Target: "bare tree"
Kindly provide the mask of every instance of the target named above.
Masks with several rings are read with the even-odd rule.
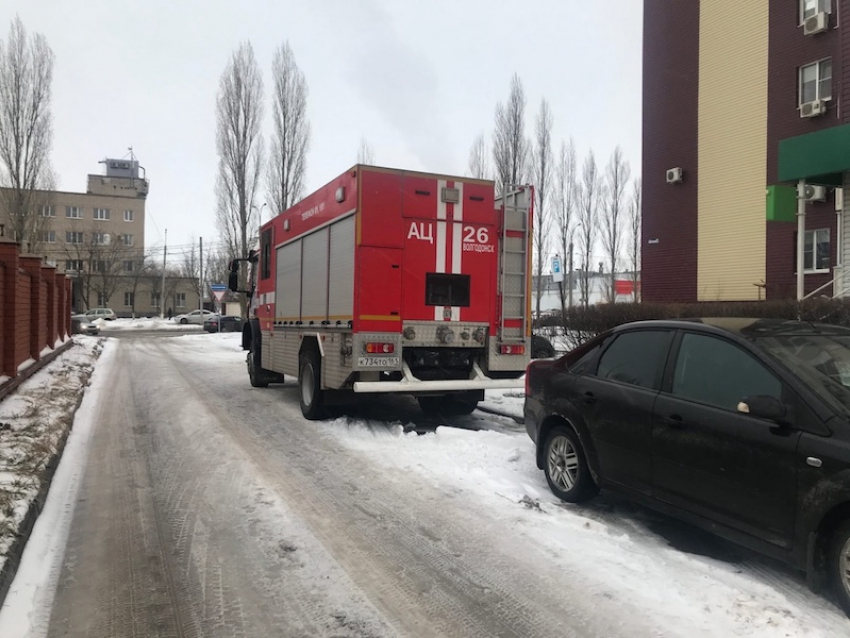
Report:
[[[0,206],[6,209],[15,239],[27,243],[30,251],[38,251],[41,231],[47,218],[38,214],[38,208],[50,204],[44,193],[36,193],[40,189],[44,191],[52,189],[54,182],[49,160],[52,143],[52,126],[51,99],[54,55],[43,34],[34,34],[30,39],[20,18],[16,18],[10,28],[8,40],[0,43],[0,181],[0,186],[4,186]]]
[[[581,253],[581,271],[579,279],[579,286],[584,307],[589,306],[591,261],[598,232],[598,210],[600,194],[603,186],[592,149],[583,163],[581,184],[577,188],[578,200],[579,246]]]
[[[136,300],[140,282],[147,277],[152,266],[152,261],[149,254],[140,252],[131,254],[132,260],[128,259],[125,261],[132,261],[132,269],[125,269],[125,276],[129,277],[130,281],[131,303],[131,309],[132,317],[135,318],[136,314],[137,298]]]
[[[608,287],[608,301],[613,303],[616,299],[616,273],[618,268],[621,249],[625,211],[625,191],[630,178],[631,170],[628,162],[623,156],[622,151],[618,144],[613,153],[606,170],[604,196],[605,200],[603,209],[602,240],[610,271],[610,279]]]
[[[477,179],[488,179],[490,174],[490,166],[485,137],[483,132],[476,137],[471,147],[469,155],[467,173],[470,176]]]
[[[553,224],[551,207],[549,199],[553,164],[551,134],[553,119],[547,101],[543,98],[536,121],[534,143],[531,162],[532,179],[534,183],[536,204],[533,238],[536,271],[535,302],[536,317],[540,317],[542,296],[544,291],[543,280],[543,272],[549,250],[551,234]]]
[[[231,248],[231,253],[247,258],[250,238],[255,235],[258,227],[258,214],[254,207],[254,200],[257,192],[263,153],[262,138],[260,132],[263,113],[263,84],[261,74],[256,62],[251,44],[246,41],[235,51],[221,77],[217,103],[217,123],[216,144],[219,157],[219,176],[216,187],[218,201],[217,224],[222,236]],[[242,298],[242,310],[244,316],[247,306],[247,300]],[[243,273],[240,288],[244,290],[246,286]]]
[[[507,104],[498,103],[495,112],[495,128],[493,136],[493,154],[498,190],[503,191],[507,185],[518,185],[525,179],[529,143],[524,134],[525,98],[522,83],[518,75],[514,74],[511,83],[511,88]]]
[[[108,304],[120,286],[123,268],[122,257],[125,253],[120,241],[106,233],[90,230],[86,231],[68,231],[62,242],[62,252],[66,259],[71,262],[71,270],[76,270],[76,277],[80,283],[80,289],[86,309],[90,307],[92,293],[101,294],[103,305]]]
[[[632,188],[632,194],[629,202],[628,213],[628,222],[630,234],[629,257],[629,266],[632,272],[633,288],[633,297],[635,302],[639,302],[639,288],[641,264],[641,232],[642,210],[642,180],[638,177],[633,181]]]
[[[291,48],[287,42],[278,48],[274,56],[272,72],[274,82],[273,109],[274,132],[272,136],[267,176],[268,198],[276,214],[286,210],[300,200],[303,193],[306,168],[306,157],[310,142],[310,125],[307,115],[307,97],[308,91],[305,77],[297,65]]]
[[[200,252],[196,245],[196,241],[193,235],[191,242],[190,248],[183,253],[182,259],[177,266],[177,270],[182,278],[193,280],[193,290],[199,297],[202,295],[201,266],[201,261]],[[206,263],[209,253],[204,255],[204,270],[208,274],[208,264]]]
[[[357,164],[373,165],[375,160],[374,157],[374,150],[365,137],[362,137],[358,148],[357,157]]]
[[[559,246],[566,269],[570,269],[569,256],[573,248],[573,238],[575,230],[574,213],[576,205],[577,171],[576,151],[571,137],[568,144],[562,142],[556,167],[556,182],[555,186],[557,211],[556,218]],[[561,286],[561,300],[562,308],[567,307],[567,296],[572,300],[571,290],[572,282],[568,281],[569,292]]]

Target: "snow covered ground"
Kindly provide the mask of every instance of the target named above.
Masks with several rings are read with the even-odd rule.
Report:
[[[70,426],[74,410],[81,394],[88,383],[104,341],[100,339],[78,335],[74,337],[75,345],[25,382],[0,404],[0,570],[5,563],[10,546],[29,507],[41,487],[46,464],[55,452],[58,444]]]
[[[443,426],[428,434],[405,433],[408,422],[377,421],[354,415],[319,423],[300,422],[293,382],[263,390],[247,388],[245,361],[238,334],[189,334],[169,340],[168,354],[184,365],[181,374],[207,379],[213,387],[191,386],[211,412],[202,414],[195,408],[168,427],[185,432],[200,457],[219,450],[227,459],[216,463],[227,469],[247,454],[268,472],[264,475],[291,487],[279,494],[284,500],[306,490],[309,482],[289,484],[282,476],[302,463],[310,470],[326,450],[341,448],[332,467],[324,468],[336,493],[326,487],[302,494],[306,502],[320,504],[340,492],[334,507],[345,505],[374,523],[374,532],[396,543],[394,520],[379,505],[379,495],[370,493],[370,478],[358,468],[371,469],[395,496],[420,489],[441,515],[459,511],[479,524],[468,551],[492,551],[495,564],[508,552],[513,563],[548,570],[543,580],[559,573],[563,592],[582,591],[588,600],[619,602],[626,609],[639,609],[641,617],[665,629],[660,636],[848,637],[850,622],[832,603],[808,590],[801,576],[780,565],[605,493],[583,506],[565,505],[554,498],[534,460],[534,447],[521,424],[506,428],[506,420],[492,417],[493,429],[478,431]],[[22,602],[0,612],[0,637],[6,628],[26,625],[26,614],[50,581],[43,574],[56,570],[56,543],[69,516],[66,504],[50,509],[33,534],[34,559],[27,554],[15,587]],[[82,462],[90,439],[79,421],[91,419],[108,386],[113,340],[101,360],[91,391],[84,401],[66,455],[54,482],[59,504],[73,503],[74,466]],[[522,417],[522,390],[489,391],[482,406],[518,418]],[[398,504],[398,512],[417,512],[416,525],[428,529],[437,523],[423,517],[423,504],[412,499]],[[240,403],[232,415],[213,428],[211,416]],[[317,510],[316,519],[335,530],[330,508]],[[488,425],[487,413],[475,412],[475,427]],[[639,635],[625,623],[616,635]],[[165,365],[158,349],[144,355]],[[437,551],[411,542],[411,551]],[[578,605],[564,592],[563,606]],[[243,422],[254,425],[256,432],[241,430]],[[288,463],[280,464],[283,453],[291,453]],[[161,392],[174,383],[163,378]],[[473,530],[458,520],[458,530]],[[350,570],[352,558],[341,562]]]
[[[109,321],[102,319],[97,319],[92,322],[96,324],[103,330],[108,332],[113,331],[135,330],[154,331],[162,330],[166,331],[173,330],[181,331],[192,330],[202,330],[202,325],[198,324],[181,324],[173,320],[156,318],[139,318],[133,319],[123,318],[119,318],[114,320]]]

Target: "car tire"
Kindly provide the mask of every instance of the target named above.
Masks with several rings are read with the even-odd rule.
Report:
[[[188,323],[188,321],[185,317],[180,319],[180,324],[184,325]]]
[[[250,383],[252,387],[260,388],[264,388],[268,387],[269,383],[262,379],[262,369],[257,367],[255,363],[255,355],[252,349],[248,352],[247,359],[247,364]]]
[[[321,388],[321,366],[318,354],[314,349],[301,354],[299,358],[299,375],[298,380],[300,405],[303,416],[309,420],[320,420],[326,418],[327,414],[323,402],[323,392]]]
[[[598,494],[598,488],[588,468],[585,452],[575,432],[567,426],[557,426],[551,430],[546,440],[544,450],[544,472],[551,491],[560,499],[567,502],[576,503],[585,501]]]
[[[833,594],[836,600],[848,616],[850,616],[850,518],[837,527],[832,535],[828,555],[828,572]]]

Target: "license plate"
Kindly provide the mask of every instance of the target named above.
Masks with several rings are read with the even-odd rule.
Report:
[[[395,368],[399,368],[399,357],[361,357],[358,358],[358,367],[363,368],[383,368],[381,369]]]

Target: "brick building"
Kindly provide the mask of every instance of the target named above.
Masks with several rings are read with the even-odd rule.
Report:
[[[161,269],[147,257],[145,245],[145,207],[149,186],[144,170],[135,159],[105,159],[103,174],[88,174],[86,192],[37,191],[31,199],[35,215],[39,217],[35,237],[21,238],[26,250],[44,257],[72,278],[72,307],[77,313],[96,307],[110,307],[120,316],[138,316],[158,314],[162,286]],[[196,281],[190,278],[167,276],[165,286],[166,306],[177,314],[199,307]],[[0,203],[7,200],[2,196],[10,189],[0,189]]]
[[[804,220],[803,264],[805,294],[844,295],[850,280],[841,264],[850,264],[850,197],[841,197],[845,190],[850,194],[850,29],[842,20],[850,18],[850,0],[644,0],[643,181],[642,291],[645,301],[663,302],[792,298],[797,295],[798,186],[802,184]]]

